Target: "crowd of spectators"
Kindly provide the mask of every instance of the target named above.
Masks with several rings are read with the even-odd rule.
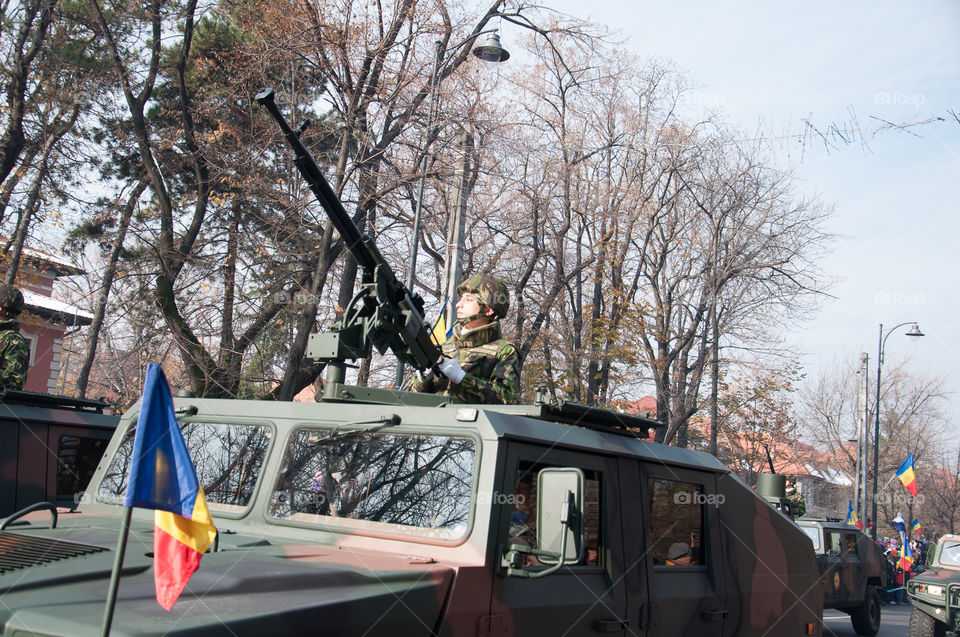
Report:
[[[883,537],[876,542],[884,549],[887,586],[884,603],[896,605],[909,605],[906,594],[906,584],[911,576],[922,571],[926,562],[928,543],[922,539],[909,540],[913,561],[908,570],[901,567],[901,548],[897,539]]]

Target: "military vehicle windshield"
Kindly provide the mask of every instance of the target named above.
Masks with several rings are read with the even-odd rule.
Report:
[[[283,466],[272,496],[269,515],[277,520],[315,524],[362,532],[391,533],[453,542],[465,536],[468,531],[473,498],[476,445],[474,440],[443,435],[374,433],[361,430],[346,434],[329,429],[307,428],[295,432],[288,443]]]
[[[960,542],[952,541],[947,541],[945,543],[939,559],[940,564],[950,566],[960,566]]]
[[[803,526],[801,528],[807,536],[809,536],[813,544],[814,551],[817,553],[821,553],[822,552],[821,548],[819,528],[815,527],[811,527]]]
[[[265,425],[242,425],[202,422],[191,422],[183,425],[181,430],[197,472],[198,479],[203,489],[209,506],[213,511],[230,512],[242,511],[250,502],[272,437],[272,431]],[[109,468],[100,485],[97,496],[100,501],[115,504],[122,503],[126,493],[135,427],[131,427],[113,458]]]

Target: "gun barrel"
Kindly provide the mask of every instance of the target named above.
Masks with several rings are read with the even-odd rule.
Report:
[[[277,122],[294,152],[296,165],[320,203],[327,212],[350,253],[361,267],[372,268],[376,265],[370,255],[365,252],[362,243],[362,236],[331,187],[311,154],[303,144],[297,132],[293,130],[281,113],[275,101],[273,88],[263,88],[255,96],[256,101],[266,108]]]
[[[311,154],[299,139],[305,125],[293,131],[276,104],[272,87],[259,90],[255,98],[276,120],[295,154],[295,164],[337,229],[350,253],[369,279],[366,290],[354,298],[375,298],[377,302],[376,320],[366,315],[371,306],[366,304],[361,309],[370,323],[358,331],[348,327],[346,315],[337,342],[345,343],[342,348],[337,344],[331,359],[341,358],[347,352],[347,357],[367,354],[372,343],[382,352],[389,346],[401,361],[409,362],[419,369],[434,368],[441,355],[440,349],[432,340],[424,320],[423,300],[400,282],[371,239],[361,233],[342,205]],[[379,312],[384,303],[387,311]]]

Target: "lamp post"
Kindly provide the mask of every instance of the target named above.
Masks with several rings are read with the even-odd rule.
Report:
[[[867,456],[869,449],[869,424],[867,412],[868,392],[867,382],[868,374],[868,354],[864,352],[860,354],[861,365],[857,373],[857,407],[856,411],[857,433],[855,441],[857,445],[856,474],[856,488],[854,509],[861,522],[865,524],[867,520],[868,480],[867,465]]]
[[[885,344],[888,337],[897,329],[903,326],[912,324],[912,328],[906,333],[908,337],[915,338],[924,336],[916,322],[908,321],[890,328],[885,334],[881,323],[879,329],[877,370],[876,393],[873,462],[872,507],[872,519],[873,523],[871,537],[876,541],[877,531],[877,490],[879,468],[878,464],[879,454],[880,409],[881,389],[881,374],[884,358]]]
[[[495,29],[491,29],[473,34],[455,45],[444,48],[441,41],[435,41],[436,51],[430,82],[430,102],[427,116],[426,133],[422,155],[418,168],[420,175],[414,213],[413,238],[406,286],[412,293],[414,286],[416,265],[418,258],[419,234],[425,186],[429,146],[432,140],[434,121],[439,104],[439,73],[443,57],[450,52],[454,52],[464,45],[475,41],[480,35],[488,35],[481,44],[473,48],[472,53],[476,58],[489,62],[503,62],[509,59],[510,53],[501,46],[499,37]],[[395,387],[399,389],[402,383],[404,366],[403,362],[398,362]]]

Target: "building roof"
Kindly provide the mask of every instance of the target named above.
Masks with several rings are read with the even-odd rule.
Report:
[[[69,326],[86,326],[91,324],[93,320],[93,315],[77,307],[31,291],[23,288],[24,301],[26,310],[47,320]]]
[[[31,262],[36,267],[37,263],[45,265],[59,276],[71,276],[85,273],[83,270],[65,259],[34,248],[24,247],[23,258]]]

